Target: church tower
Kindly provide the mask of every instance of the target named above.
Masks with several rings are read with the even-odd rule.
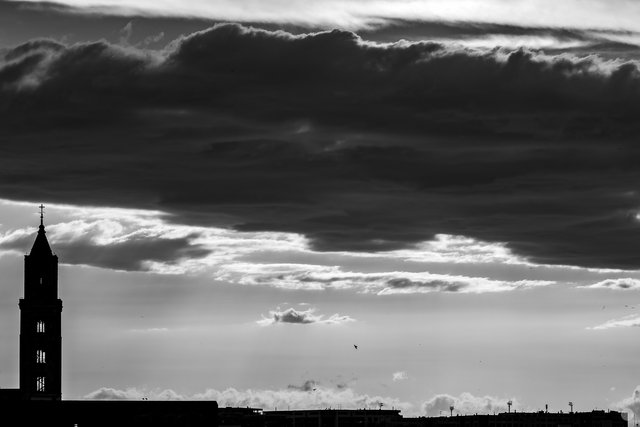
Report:
[[[61,400],[62,339],[61,334],[61,322],[62,300],[58,298],[58,257],[53,254],[46,237],[43,216],[44,206],[40,205],[40,224],[36,238],[30,253],[25,256],[24,285],[24,298],[19,300],[20,314],[20,335],[19,376],[21,395],[28,400]]]

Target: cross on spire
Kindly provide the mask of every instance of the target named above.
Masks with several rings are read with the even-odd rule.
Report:
[[[43,222],[44,210],[45,207],[42,203],[39,207],[40,211],[40,216],[41,224],[39,225],[43,226]]]

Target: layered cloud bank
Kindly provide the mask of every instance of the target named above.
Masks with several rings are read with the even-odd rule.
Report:
[[[324,386],[312,380],[308,380],[301,385],[291,385],[286,388],[275,390],[237,390],[233,388],[222,390],[209,389],[202,393],[191,395],[183,395],[169,389],[165,390],[151,390],[132,388],[123,390],[104,387],[94,391],[85,396],[86,399],[115,400],[140,400],[144,398],[151,400],[215,400],[220,407],[250,407],[268,410],[341,408],[346,409],[378,409],[381,403],[385,408],[394,408],[406,411],[411,410],[412,404],[394,398],[361,394],[344,384],[339,384],[335,386]]]
[[[281,264],[262,265],[258,264],[232,264],[220,267],[218,278],[225,280],[234,280],[241,284],[258,285],[268,284],[272,286],[287,289],[309,289],[313,290],[334,289],[355,289],[365,293],[374,293],[380,295],[439,292],[462,293],[475,293],[498,292],[552,285],[555,281],[535,280],[518,280],[512,281],[494,280],[482,277],[472,277],[448,274],[434,274],[426,272],[417,273],[398,271],[392,271],[381,273],[368,273],[344,271],[338,267],[330,267],[309,265]]]
[[[629,253],[640,253],[638,174],[634,136],[639,131],[640,75],[637,62],[503,49],[472,49],[435,42],[370,43],[345,30],[296,35],[226,24],[179,38],[160,51],[98,42],[67,45],[49,40],[35,40],[8,50],[0,66],[0,179],[0,197],[151,209],[166,212],[170,221],[180,224],[229,227],[248,232],[287,232],[305,236],[313,250],[376,252],[406,249],[441,235],[460,236],[501,245],[517,256],[535,263],[633,269],[640,265]],[[161,260],[179,250],[192,259],[204,255],[188,235],[151,249],[134,242],[120,249],[147,252],[148,260]]]
[[[73,265],[85,265],[121,271],[144,271],[160,274],[204,275],[220,281],[249,286],[264,286],[283,289],[316,291],[334,289],[381,295],[445,292],[450,293],[471,293],[504,292],[553,285],[556,281],[534,279],[502,280],[470,275],[432,273],[425,270],[426,266],[450,266],[455,271],[457,266],[509,264],[528,272],[532,267],[502,247],[455,236],[439,235],[434,241],[424,242],[415,248],[374,254],[363,252],[320,252],[312,250],[307,239],[297,234],[277,232],[241,232],[223,228],[187,226],[171,223],[161,212],[121,209],[49,205],[48,211],[66,220],[46,225],[47,234],[62,262]],[[285,323],[303,323],[339,324],[352,321],[351,316],[336,314],[326,316],[314,313],[313,309],[276,308],[261,320],[260,324]],[[35,229],[31,227],[0,230],[0,254],[5,251],[27,253],[33,242]],[[31,211],[29,204],[0,200],[0,208]],[[361,271],[375,267],[377,272]]]
[[[246,407],[262,408],[266,410],[309,409],[341,408],[346,409],[379,409],[381,404],[384,408],[401,410],[404,416],[436,416],[449,414],[450,406],[454,406],[454,412],[461,415],[480,414],[491,414],[507,411],[509,399],[513,404],[513,409],[519,410],[523,407],[516,399],[502,398],[491,396],[476,396],[467,392],[454,396],[443,394],[436,395],[424,402],[421,406],[390,397],[373,396],[359,393],[346,384],[327,386],[309,379],[301,385],[290,385],[286,388],[275,390],[239,390],[232,388],[221,390],[209,389],[202,393],[191,395],[183,395],[169,389],[163,390],[153,390],[130,388],[123,390],[103,387],[88,394],[83,398],[90,399],[113,400],[140,400],[144,398],[151,400],[216,400],[219,406]],[[406,379],[406,375],[399,375],[400,379]]]

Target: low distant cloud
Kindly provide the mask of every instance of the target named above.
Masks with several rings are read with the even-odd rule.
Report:
[[[408,374],[404,371],[400,371],[393,373],[392,378],[393,382],[407,380],[408,378]]]
[[[86,395],[85,399],[116,400],[140,400],[144,398],[151,400],[216,400],[219,406],[246,407],[262,408],[266,410],[281,409],[318,409],[331,408],[354,409],[378,409],[381,403],[385,408],[394,408],[406,411],[411,410],[413,405],[407,402],[394,398],[359,393],[350,387],[334,387],[324,386],[313,380],[306,380],[299,386],[290,386],[280,389],[251,389],[241,390],[230,388],[223,390],[209,389],[201,393],[190,395],[179,394],[172,390],[151,390],[135,388],[130,388],[123,390],[105,387],[96,390]]]
[[[141,400],[145,399],[166,401],[171,400],[187,400],[185,397],[170,389],[160,390],[150,390],[134,388],[128,388],[123,390],[107,387],[103,387],[84,396],[85,399],[96,400]]]
[[[586,328],[593,330],[605,330],[615,328],[640,327],[640,315],[630,315],[620,319],[616,319],[610,320],[602,324],[592,327]]]
[[[584,286],[584,288],[599,289],[631,290],[640,290],[640,280],[631,278],[618,278],[616,279],[607,279],[588,286]]]
[[[454,396],[447,394],[438,394],[422,404],[423,413],[428,416],[437,416],[441,414],[449,414],[451,405],[454,407],[454,414],[468,415],[473,414],[491,414],[501,412],[506,412],[508,409],[507,401],[511,400],[513,405],[512,409],[519,409],[521,405],[516,399],[502,398],[491,396],[476,396],[470,393],[466,392],[458,396]]]
[[[635,417],[640,418],[640,385],[638,385],[633,392],[631,396],[613,404],[611,407],[616,410],[623,411],[630,411]],[[630,421],[634,418],[630,415],[629,419]]]
[[[256,322],[260,325],[265,326],[281,323],[300,324],[331,324],[336,325],[356,321],[352,317],[344,315],[334,314],[328,317],[320,314],[315,314],[315,308],[311,308],[304,310],[297,310],[291,307],[283,310],[279,309],[270,311],[268,316]]]

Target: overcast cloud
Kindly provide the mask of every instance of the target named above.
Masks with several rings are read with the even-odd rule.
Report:
[[[48,40],[36,40],[8,51],[0,68],[2,122],[0,128],[2,145],[0,197],[144,208],[165,211],[175,223],[228,226],[247,231],[286,231],[305,235],[315,250],[384,251],[408,248],[442,233],[501,243],[519,257],[538,263],[637,269],[639,260],[627,254],[639,252],[637,151],[632,141],[638,129],[640,82],[637,62],[503,49],[470,49],[432,42],[372,44],[347,31],[335,31],[301,35],[229,25],[222,25],[175,40],[163,52],[99,42],[66,45]]]

